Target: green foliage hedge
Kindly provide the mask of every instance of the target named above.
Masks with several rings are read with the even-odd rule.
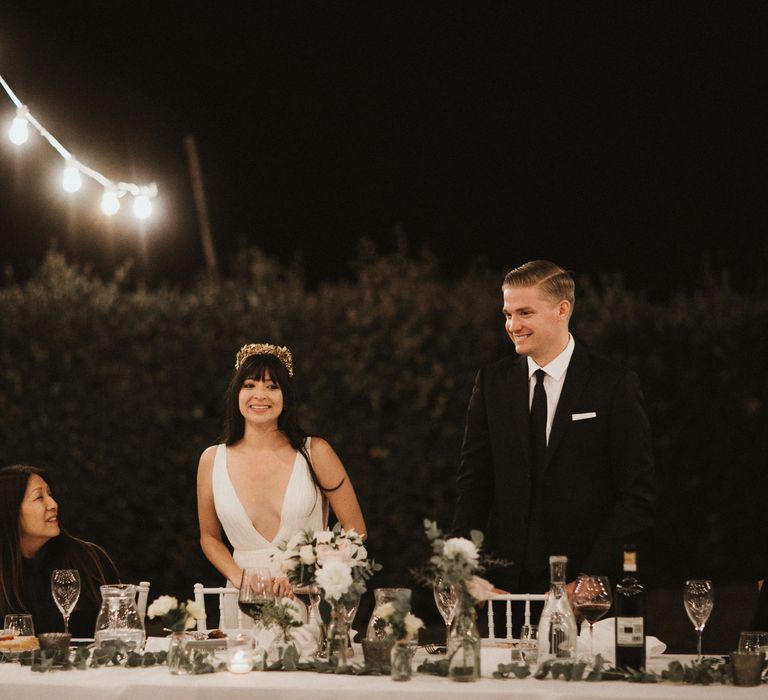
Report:
[[[64,521],[72,532],[106,546],[127,580],[151,579],[154,591],[190,595],[193,582],[218,583],[219,577],[199,552],[194,478],[200,452],[220,436],[224,392],[236,351],[243,343],[267,340],[290,345],[294,354],[306,428],[332,442],[353,477],[369,528],[371,550],[385,568],[375,584],[409,584],[408,568],[421,563],[427,552],[421,525],[424,516],[449,525],[454,495],[454,476],[468,397],[477,367],[513,351],[503,332],[498,271],[475,269],[459,281],[444,282],[434,261],[366,251],[361,254],[353,280],[307,289],[299,277],[253,251],[242,254],[233,277],[217,288],[201,280],[190,290],[134,288],[118,276],[108,283],[51,253],[31,280],[0,288],[0,463],[30,463],[50,467],[58,479]],[[573,331],[578,338],[637,370],[643,383],[652,420],[661,493],[659,528],[653,553],[655,576],[674,580],[688,576],[755,577],[766,573],[766,358],[768,354],[768,304],[761,297],[736,294],[723,280],[661,302],[652,302],[613,279],[580,280]]]

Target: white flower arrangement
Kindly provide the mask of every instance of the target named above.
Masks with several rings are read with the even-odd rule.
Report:
[[[424,524],[427,537],[431,544],[433,553],[425,570],[418,572],[418,577],[431,586],[438,577],[453,588],[472,603],[490,599],[493,593],[493,585],[475,574],[482,571],[489,565],[504,566],[510,563],[500,560],[492,560],[481,553],[484,536],[480,531],[473,530],[470,534],[471,540],[459,537],[445,538],[442,532],[434,521],[425,520]]]
[[[400,642],[404,642],[416,639],[419,630],[423,628],[424,624],[422,620],[410,612],[408,599],[403,598],[392,602],[385,603],[377,607],[374,612],[377,628],[383,629],[384,639]]]
[[[191,600],[181,603],[173,596],[164,595],[159,597],[147,608],[147,614],[150,619],[159,618],[165,627],[174,632],[182,632],[195,627],[197,620],[205,618],[205,612],[202,606]]]
[[[282,553],[280,569],[294,586],[310,586],[315,585],[322,588],[327,599],[344,604],[351,603],[366,590],[365,582],[381,567],[368,559],[368,553],[361,536],[353,529],[345,531],[337,524],[333,530],[310,531],[306,530],[295,534],[281,547]]]

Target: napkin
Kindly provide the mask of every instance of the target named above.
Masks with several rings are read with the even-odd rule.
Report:
[[[599,621],[593,625],[593,654],[599,654],[610,663],[615,663],[615,618],[611,617]],[[667,646],[657,638],[652,636],[646,636],[646,657],[649,658],[663,654]],[[578,654],[587,654],[589,650],[589,627],[586,623],[581,626],[581,633],[578,640]]]

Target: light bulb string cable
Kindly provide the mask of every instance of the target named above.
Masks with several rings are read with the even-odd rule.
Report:
[[[158,192],[156,183],[141,186],[134,183],[112,181],[101,173],[79,161],[35,118],[14,92],[4,78],[0,74],[0,84],[19,111],[23,111],[22,115],[59,154],[69,165],[73,165],[80,172],[98,183],[107,190],[114,191],[118,198],[127,193],[137,196],[141,194],[151,198],[156,197]]]

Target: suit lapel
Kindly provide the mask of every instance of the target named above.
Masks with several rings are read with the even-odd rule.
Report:
[[[589,355],[578,343],[575,348],[569,365],[561,394],[558,403],[550,433],[546,454],[545,469],[549,466],[550,462],[571,422],[572,408],[580,396],[585,386],[589,376]]]

